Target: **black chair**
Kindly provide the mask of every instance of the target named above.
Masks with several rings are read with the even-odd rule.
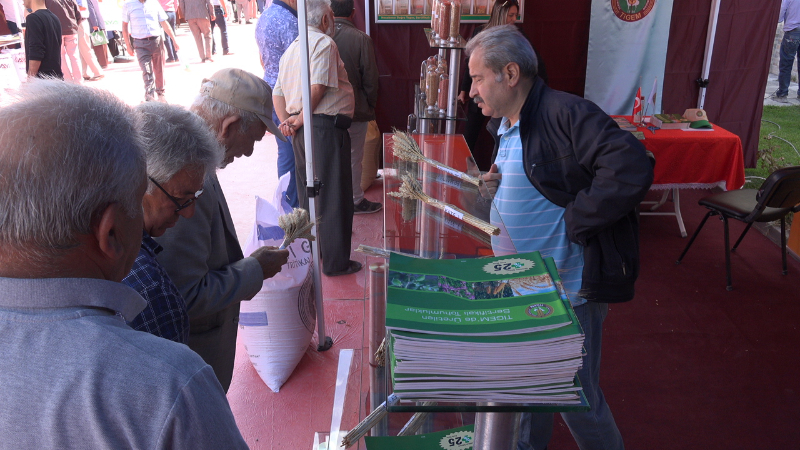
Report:
[[[724,192],[706,197],[700,200],[699,204],[708,208],[708,212],[691,238],[676,264],[680,264],[686,254],[709,217],[713,215],[719,215],[724,225],[724,231],[727,283],[727,290],[732,290],[730,252],[735,251],[745,235],[750,229],[754,222],[769,222],[781,219],[781,236],[783,275],[787,274],[787,260],[785,226],[785,216],[790,212],[800,211],[800,165],[776,170],[766,179],[759,189],[743,189]],[[733,247],[729,248],[729,233],[728,222],[729,218],[741,221],[748,224]],[[795,224],[800,227],[800,220]]]

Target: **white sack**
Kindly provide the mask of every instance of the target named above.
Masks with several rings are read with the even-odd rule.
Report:
[[[261,291],[251,300],[242,302],[240,308],[239,332],[252,363],[262,379],[270,389],[276,393],[289,377],[307,349],[314,331],[316,314],[312,272],[310,243],[305,239],[297,239],[288,248],[290,255],[287,263],[277,275],[264,281]],[[289,180],[289,173],[281,177],[272,203],[256,196],[256,219],[252,234],[245,247],[244,254],[248,255],[261,246],[280,246],[285,233],[278,225],[278,215],[290,212],[291,208],[283,199]]]

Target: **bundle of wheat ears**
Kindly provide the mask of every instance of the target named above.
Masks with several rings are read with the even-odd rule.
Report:
[[[400,399],[393,394],[391,394],[387,397],[387,401],[384,402],[373,411],[346,435],[344,437],[341,444],[343,447],[348,448],[354,444],[381,420],[388,413],[387,408],[387,403],[391,406],[397,404]]]
[[[457,170],[435,160],[425,157],[422,153],[416,141],[410,134],[394,129],[393,136],[393,152],[394,156],[405,161],[416,162],[424,162],[430,165],[434,166],[447,173],[477,186],[481,183],[480,179]]]
[[[284,249],[290,245],[294,240],[304,238],[312,241],[316,238],[310,233],[314,223],[310,221],[309,213],[305,209],[299,208],[294,208],[292,212],[279,216],[278,222],[280,227],[284,230],[285,236],[283,241],[279,248]]]
[[[402,175],[402,184],[397,192],[390,192],[388,195],[399,198],[408,198],[422,201],[426,203],[483,231],[487,234],[496,236],[500,234],[500,229],[456,207],[440,201],[431,197],[423,192],[420,183],[414,178],[408,175]]]

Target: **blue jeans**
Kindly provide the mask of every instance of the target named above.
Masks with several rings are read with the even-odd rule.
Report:
[[[178,60],[177,52],[174,47],[172,39],[165,33],[165,45],[167,53],[167,58],[171,60]],[[175,32],[176,16],[175,11],[166,11],[167,21],[170,25],[174,33]]]
[[[278,158],[277,162],[278,178],[288,172],[290,173],[290,182],[286,192],[286,201],[294,208],[299,207],[295,171],[295,157],[291,137],[287,137],[287,141],[283,142],[276,136],[276,140],[278,148]],[[281,123],[273,109],[273,121],[277,126]],[[299,138],[302,139],[301,135]]]
[[[585,334],[584,346],[587,352],[583,360],[583,366],[577,373],[591,408],[589,412],[560,413],[581,450],[623,450],[624,446],[621,435],[599,386],[599,376],[601,353],[602,331],[603,322],[608,312],[608,304],[603,303],[588,302],[574,308],[576,314]],[[553,427],[553,413],[522,413],[518,450],[541,450],[546,448],[552,435]]]
[[[779,87],[775,95],[780,97],[787,96],[791,79],[791,74],[796,55],[798,55],[798,50],[800,46],[800,27],[796,29],[786,32],[781,43],[780,51],[779,72]],[[798,58],[798,63],[800,66],[800,58]]]
[[[226,19],[223,15],[222,7],[218,6],[214,6],[215,14],[215,20],[211,22],[212,46],[212,53],[216,53],[216,43],[213,37],[215,26],[219,26],[221,33],[221,41],[223,52],[223,54],[227,54],[229,50],[227,28]]]

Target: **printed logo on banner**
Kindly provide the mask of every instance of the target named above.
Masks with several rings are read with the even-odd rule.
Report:
[[[544,318],[549,316],[553,314],[553,309],[550,305],[544,304],[535,304],[527,307],[526,313],[530,316],[534,318]]]
[[[454,432],[447,435],[441,439],[439,444],[443,450],[465,450],[473,448],[474,434],[472,431],[460,431],[458,432]]]
[[[620,19],[627,22],[635,22],[640,20],[647,16],[652,10],[655,4],[656,0],[610,0],[614,14]]]
[[[526,271],[534,267],[534,263],[533,261],[517,258],[511,258],[507,259],[503,259],[492,262],[485,265],[483,267],[484,272],[496,275],[503,275],[514,274]]]

